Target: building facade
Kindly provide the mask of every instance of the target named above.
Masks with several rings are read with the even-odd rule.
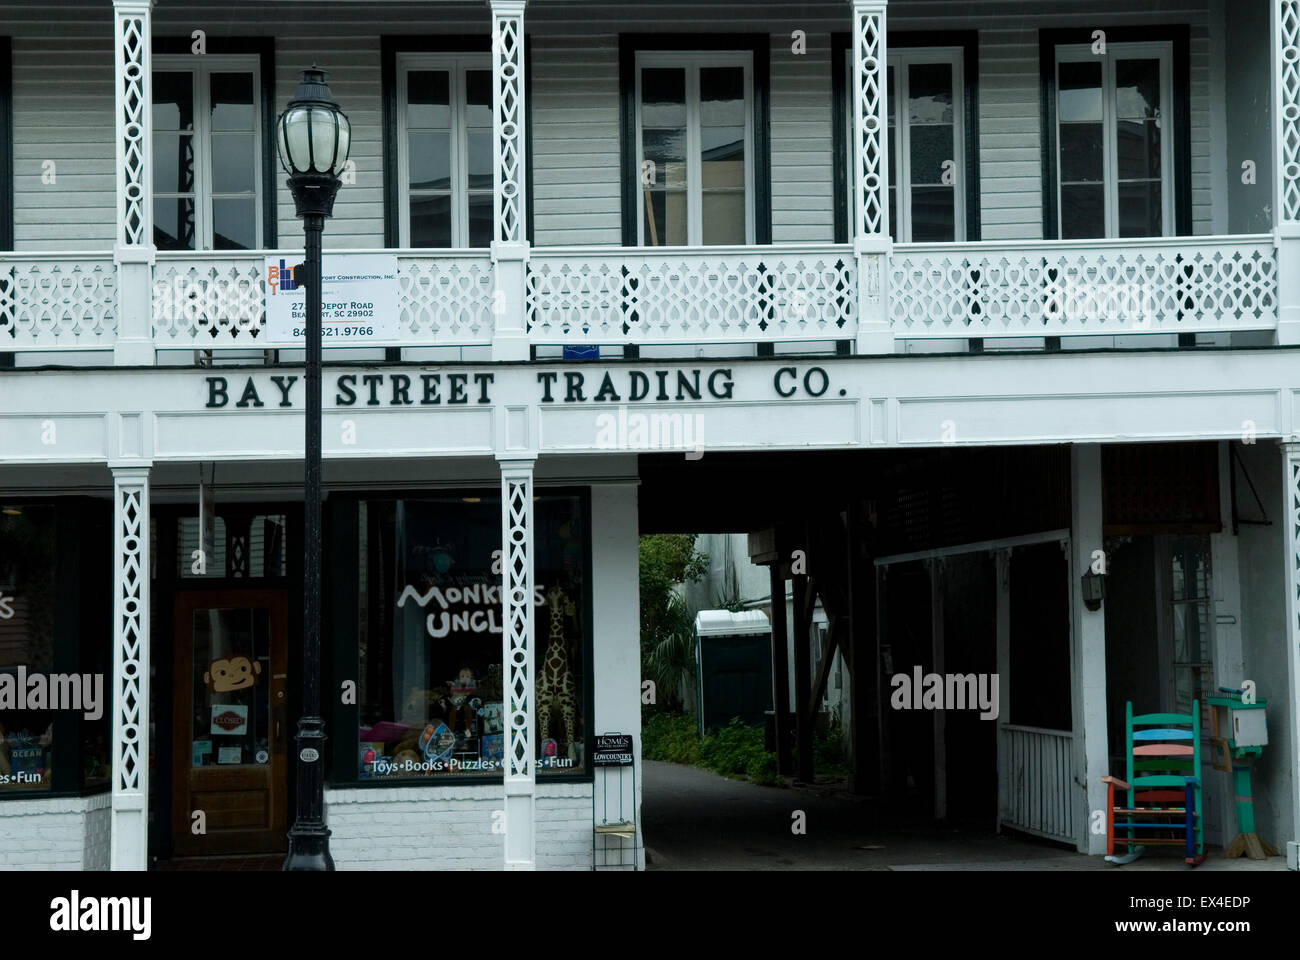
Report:
[[[351,157],[325,238],[328,319],[324,374],[326,815],[339,868],[642,868],[637,536],[650,531],[744,533],[793,613],[774,617],[775,689],[803,719],[823,701],[829,664],[846,666],[855,788],[1103,853],[1088,824],[1123,753],[1123,706],[1184,712],[1225,686],[1267,698],[1270,742],[1254,769],[1258,830],[1279,848],[1297,840],[1300,817],[1300,0],[1183,0],[1179,3],[861,0],[810,3],[342,2],[223,3],[69,0],[0,6],[0,380],[0,678],[9,677],[0,790],[0,862],[7,868],[146,869],[154,858],[282,850],[294,803],[292,732],[301,701],[303,356],[292,282],[302,236],[275,154],[274,122],[303,70],[319,63],[352,127]],[[998,676],[998,715],[891,710],[890,678],[912,670]],[[1230,841],[1233,796],[1226,777],[1206,771],[1206,836]],[[596,766],[597,737],[631,735],[631,766]]]

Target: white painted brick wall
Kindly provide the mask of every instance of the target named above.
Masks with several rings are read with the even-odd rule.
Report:
[[[110,795],[106,793],[88,797],[40,798],[0,802],[0,870],[103,870],[108,868]]]
[[[500,870],[503,865],[503,836],[492,832],[493,812],[503,809],[503,794],[500,785],[361,789],[328,789],[325,796],[326,820],[331,831],[330,850],[338,870],[392,869],[429,870]],[[539,785],[536,807],[538,869],[591,869],[592,833],[591,784]]]

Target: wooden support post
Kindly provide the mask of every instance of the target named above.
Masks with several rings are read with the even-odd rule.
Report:
[[[794,666],[796,701],[796,735],[798,747],[798,779],[811,784],[815,778],[813,758],[813,722],[818,702],[815,692],[811,690],[811,611],[807,595],[807,575],[793,575]]]
[[[848,633],[844,647],[849,651],[850,673],[851,763],[851,790],[861,794],[874,792],[878,787],[878,761],[875,748],[879,740],[879,732],[871,727],[881,721],[876,699],[877,678],[874,653],[875,598],[873,565],[862,556],[862,524],[856,508],[851,506],[847,512],[847,586],[849,614]]]
[[[788,652],[784,573],[779,558],[769,565],[771,587],[772,667],[774,723],[778,771],[782,776],[790,775],[793,769],[789,735],[789,656]]]

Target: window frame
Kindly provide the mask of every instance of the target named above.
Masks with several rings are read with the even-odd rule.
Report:
[[[922,59],[925,54],[946,56],[951,53],[960,63],[960,74],[954,68],[954,153],[962,155],[956,166],[965,183],[957,186],[954,210],[961,209],[960,226],[955,223],[954,242],[972,242],[982,239],[979,118],[979,31],[969,30],[947,31],[890,31],[886,50],[888,67],[897,67],[896,53],[907,61],[916,50],[920,62],[944,62]],[[852,54],[850,34],[836,32],[832,37],[832,151],[837,160],[834,173],[834,236],[837,243],[852,243],[853,185],[849,183],[853,139]],[[891,137],[890,150],[897,149],[892,141],[901,138]]]
[[[702,69],[718,67],[741,67],[744,72],[744,102],[745,132],[744,137],[745,245],[755,244],[755,195],[753,105],[753,56],[751,51],[685,51],[637,50],[635,54],[635,170],[639,172],[644,161],[643,144],[641,77],[643,69],[680,68],[685,70],[687,246],[703,246],[702,205],[703,201],[701,123],[699,76]],[[643,200],[637,211],[637,247],[645,246],[645,211]]]
[[[402,250],[402,206],[410,199],[400,186],[399,157],[407,149],[398,138],[399,115],[405,115],[405,99],[398,100],[398,57],[404,54],[417,54],[471,56],[477,54],[486,55],[489,70],[493,69],[490,32],[472,34],[384,35],[380,37],[382,120],[382,175],[384,248]],[[525,236],[531,245],[534,235],[533,144],[532,129],[532,58],[531,35],[526,33],[523,39],[525,68],[524,85],[525,156],[526,185]]]
[[[267,38],[240,39],[210,38],[208,52],[200,57],[191,53],[191,38],[154,37],[151,72],[188,72],[197,77],[208,77],[215,72],[252,72],[254,79],[254,145],[260,161],[255,164],[255,212],[256,250],[273,249],[277,243],[277,185],[275,173],[279,162],[275,155],[274,42]],[[210,81],[195,84],[195,124],[192,136],[206,144],[207,150],[195,150],[196,252],[216,252],[212,244],[211,143],[207,107],[210,100]],[[151,203],[159,196],[155,184],[151,184]]]
[[[1130,27],[1083,27],[1039,30],[1040,64],[1040,174],[1042,188],[1042,239],[1059,239],[1059,183],[1056,51],[1057,46],[1092,45],[1096,30],[1104,32],[1108,52],[1118,44],[1149,44],[1168,42],[1171,48],[1171,81],[1169,87],[1173,136],[1167,139],[1174,170],[1170,193],[1173,204],[1172,230],[1164,236],[1192,236],[1191,135],[1189,56],[1190,28],[1186,23]],[[1130,238],[1136,243],[1142,238]]]
[[[450,247],[429,249],[488,249],[469,247],[469,149],[465,73],[470,70],[486,70],[490,75],[492,67],[490,54],[470,52],[461,53],[404,51],[396,54],[395,70],[397,106],[396,115],[397,193],[398,236],[400,248],[410,248],[410,152],[407,121],[408,76],[410,72],[445,71],[450,74],[449,89],[452,140],[449,196],[453,204]],[[487,192],[490,199],[493,192],[490,188]]]
[[[1053,131],[1057,220],[1053,225],[1058,237],[1063,233],[1061,221],[1062,209],[1061,192],[1064,185],[1061,174],[1059,99],[1059,68],[1062,63],[1085,63],[1100,59],[1102,71],[1102,133],[1104,212],[1104,237],[1095,239],[1119,239],[1118,120],[1116,94],[1116,60],[1157,60],[1160,66],[1160,117],[1170,125],[1170,136],[1161,131],[1162,237],[1174,236],[1176,209],[1174,162],[1175,144],[1180,133],[1173,109],[1173,42],[1164,41],[1108,42],[1105,55],[1092,53],[1090,44],[1057,44],[1055,48],[1054,81],[1057,88]]]
[[[619,38],[620,149],[622,246],[638,248],[642,221],[639,164],[639,72],[637,68],[637,54],[642,51],[654,54],[678,51],[710,56],[720,53],[747,53],[751,55],[750,91],[751,117],[747,118],[747,127],[752,133],[752,147],[748,161],[752,163],[752,245],[769,245],[772,241],[772,190],[770,136],[770,63],[771,37],[766,33],[744,34],[689,33],[657,34],[622,33]]]

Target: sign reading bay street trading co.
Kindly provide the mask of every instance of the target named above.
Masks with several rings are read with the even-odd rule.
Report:
[[[336,254],[323,256],[322,266],[322,347],[345,344],[391,342],[398,341],[397,257],[391,254]],[[294,268],[293,257],[270,256],[265,259],[263,278],[266,309],[266,336],[272,342],[305,341],[305,291]]]

